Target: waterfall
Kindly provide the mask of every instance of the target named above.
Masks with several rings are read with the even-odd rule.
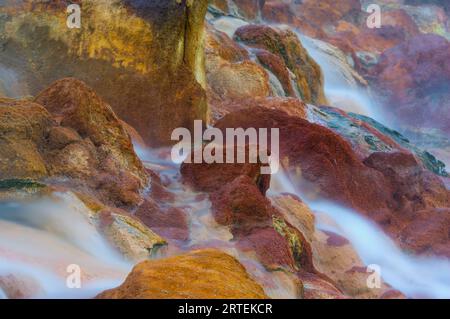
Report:
[[[352,61],[349,61],[350,58],[345,56],[345,54],[337,48],[325,42],[307,37],[298,33],[297,34],[302,44],[309,54],[320,66],[324,75],[324,89],[326,97],[330,105],[336,107],[348,112],[352,112],[365,115],[375,119],[384,123],[381,110],[371,93],[366,81],[355,71],[351,65]]]

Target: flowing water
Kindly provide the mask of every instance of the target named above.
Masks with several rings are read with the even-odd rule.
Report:
[[[394,242],[374,223],[350,209],[330,202],[308,199],[307,195],[300,192],[291,181],[285,172],[281,170],[273,176],[269,194],[290,193],[298,196],[307,203],[316,216],[316,227],[321,230],[334,232],[348,239],[366,266],[375,265],[380,267],[382,279],[389,284],[411,298],[450,298],[450,260],[434,257],[422,257],[410,255],[398,248]]]
[[[371,93],[366,81],[354,71],[348,58],[337,48],[325,42],[307,37],[298,33],[297,34],[302,44],[309,54],[321,67],[324,77],[324,87],[325,95],[330,105],[341,109],[348,112],[352,112],[365,115],[381,122],[385,122],[380,108]]]
[[[266,294],[272,298],[295,298],[297,291],[294,282],[281,271],[277,272],[269,272],[256,260],[252,254],[247,254],[236,247],[233,237],[228,227],[217,224],[214,218],[211,208],[211,203],[206,193],[197,192],[182,183],[180,172],[180,164],[185,159],[182,157],[172,160],[169,149],[151,150],[135,146],[138,155],[144,163],[146,167],[157,173],[164,182],[166,187],[175,197],[175,203],[170,206],[183,209],[188,215],[190,230],[190,239],[186,242],[181,244],[178,248],[184,251],[203,248],[217,248],[235,257],[247,270],[250,275],[264,287]],[[174,254],[180,253],[180,251],[175,251]]]
[[[52,298],[85,298],[92,297],[106,289],[114,287],[121,283],[130,270],[132,265],[124,262],[121,256],[115,253],[96,230],[87,213],[87,208],[73,195],[69,193],[56,194],[56,198],[47,198],[29,202],[7,202],[0,204],[0,283],[4,281],[13,280],[21,292],[19,296],[31,298],[39,297]],[[69,277],[74,272],[67,267],[71,265],[78,265],[81,272],[81,288],[71,288],[66,284]],[[8,293],[3,291],[4,296]]]

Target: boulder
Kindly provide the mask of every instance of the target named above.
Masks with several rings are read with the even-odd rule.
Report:
[[[157,146],[171,144],[171,132],[178,127],[192,128],[194,119],[206,120],[207,112],[203,41],[204,37],[204,19],[207,8],[207,0],[186,1],[162,0],[143,1],[135,0],[108,0],[104,1],[82,0],[78,1],[82,8],[82,23],[80,29],[68,29],[66,25],[66,13],[67,1],[51,2],[38,2],[27,0],[20,3],[2,6],[0,25],[5,25],[0,58],[3,66],[19,75],[18,83],[26,84],[26,94],[35,95],[55,80],[72,76],[84,81],[109,103],[120,117],[138,130],[148,144]]]
[[[250,278],[242,265],[234,258],[220,251],[209,249],[196,251],[183,255],[157,260],[146,261],[136,265],[123,284],[117,288],[106,291],[96,297],[100,299],[263,299],[267,298],[262,288]]]
[[[18,101],[7,99],[0,99],[0,180],[15,179],[38,179],[47,177],[49,173],[47,169],[45,159],[39,150],[45,142],[45,137],[48,131],[55,123],[45,108],[35,103],[24,100]]]

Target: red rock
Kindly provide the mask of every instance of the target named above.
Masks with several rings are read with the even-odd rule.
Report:
[[[287,24],[301,30],[301,32],[311,37],[316,38],[325,38],[326,36],[325,32],[319,26],[312,23],[303,17],[299,17],[294,11],[292,5],[289,3],[284,2],[280,2],[276,0],[266,1],[262,11],[262,15],[265,21],[274,23]]]
[[[247,45],[253,47],[266,50],[280,57],[285,63],[288,68],[295,74],[297,85],[303,100],[307,103],[325,103],[325,98],[323,90],[323,76],[320,68],[315,61],[311,58],[303,47],[296,34],[290,30],[286,29],[281,29],[264,25],[249,25],[238,28],[234,36],[237,41],[241,41]]]
[[[165,208],[165,209],[157,205],[157,203],[150,199],[146,199],[144,203],[140,205],[135,214],[145,225],[149,227],[158,234],[168,239],[183,240],[187,240],[189,237],[189,229],[188,220],[185,212],[180,209],[173,207]]]
[[[212,192],[218,190],[224,185],[228,184],[240,176],[247,176],[258,188],[263,195],[269,187],[270,181],[270,175],[261,175],[261,163],[257,163],[253,164],[248,162],[248,154],[249,148],[247,145],[245,151],[247,162],[241,164],[236,162],[232,164],[224,163],[214,163],[210,164],[204,163],[199,164],[193,163],[183,163],[181,167],[181,173],[185,182],[199,190],[208,192]],[[237,156],[237,147],[236,149],[235,156]],[[226,153],[226,148],[222,150]],[[221,150],[219,147],[217,151]]]
[[[287,114],[301,118],[306,118],[306,111],[307,107],[305,103],[296,98],[290,98],[271,97],[267,98],[255,98],[232,100],[227,99],[223,100],[212,100],[210,104],[212,109],[212,122],[214,123],[225,115],[229,113],[245,109],[254,108],[265,108],[273,110],[281,110],[287,113]]]
[[[216,123],[216,127],[223,130],[228,127],[280,128],[280,145],[281,161],[290,173],[292,179],[305,195],[337,201],[365,214],[382,226],[394,238],[407,225],[413,221],[414,212],[428,208],[448,207],[450,193],[445,187],[440,179],[422,167],[410,153],[374,153],[363,162],[355,153],[348,142],[328,129],[276,110],[258,109],[254,108],[239,111],[227,115]]]
[[[381,173],[367,167],[362,163],[352,150],[350,145],[342,138],[328,129],[287,114],[278,110],[258,109],[254,108],[244,110],[229,114],[216,123],[216,127],[223,130],[227,127],[258,128],[280,128],[280,143],[281,161],[286,164],[295,175],[298,182],[302,181],[312,185],[305,187],[323,197],[345,203],[355,208],[365,211],[377,210],[386,208],[386,202],[389,197],[385,190],[385,181]],[[367,191],[361,192],[361,188]]]
[[[293,1],[294,12],[301,18],[309,22],[310,24],[318,26],[324,30],[336,24],[340,19],[356,20],[361,12],[361,3],[357,0],[344,0],[340,1],[326,0],[321,1],[309,0],[304,0],[297,3]]]
[[[103,148],[103,160],[111,157],[115,167],[111,169],[124,169],[128,170],[141,180],[142,185],[147,183],[147,177],[143,165],[135,153],[129,136],[119,120],[109,105],[102,101],[94,91],[82,82],[75,79],[68,78],[56,82],[37,96],[35,101],[45,107],[54,117],[58,119],[61,125],[76,130],[81,137],[90,139],[96,147]]]
[[[258,50],[256,53],[257,58],[262,65],[270,70],[280,81],[286,94],[289,96],[294,97],[296,96],[296,94],[293,87],[292,87],[290,75],[285,63],[280,57],[265,50]]]
[[[254,228],[264,228],[272,225],[272,216],[275,212],[270,203],[256,186],[253,180],[247,176],[243,175],[236,178],[231,182],[227,183],[211,195],[211,200],[213,204],[213,209],[216,220],[221,224],[231,226],[232,233],[236,236],[244,235]]]
[[[255,253],[258,259],[264,266],[267,270],[277,270],[281,268],[284,268],[292,271],[296,266],[291,252],[287,242],[282,236],[271,227],[264,228],[256,228],[247,236],[238,241],[238,247],[245,252],[251,252]]]
[[[74,130],[70,128],[64,127],[55,127],[51,129],[50,129],[48,137],[49,145],[50,148],[55,149],[61,149],[70,144],[73,143],[81,141],[81,138],[78,133]]]
[[[448,248],[450,244],[450,238],[449,234],[450,224],[450,208],[439,208],[420,211],[411,216],[411,222],[400,232],[399,239],[403,248],[410,250],[418,254],[439,255],[447,257],[450,257]]]

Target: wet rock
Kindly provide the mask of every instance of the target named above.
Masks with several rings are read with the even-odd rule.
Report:
[[[284,218],[303,234],[310,246],[313,265],[319,272],[329,277],[339,290],[332,289],[329,284],[324,286],[325,282],[315,279],[310,283],[305,279],[305,292],[307,297],[317,297],[322,295],[327,298],[342,298],[344,295],[353,298],[379,298],[389,292],[391,292],[391,288],[382,282],[380,288],[372,289],[368,287],[367,280],[371,273],[360,259],[357,253],[346,238],[340,236],[332,232],[322,231],[315,228],[315,218],[308,206],[303,203],[300,199],[291,195],[283,195],[272,198],[272,202]],[[396,295],[398,298],[401,294]]]
[[[356,154],[349,143],[333,132],[323,127],[289,115],[281,111],[254,108],[230,113],[216,123],[216,127],[222,130],[227,127],[280,128],[280,159],[294,183],[309,198],[325,198],[351,207],[365,214],[375,221],[395,239],[398,232],[411,222],[412,212],[429,208],[447,207],[449,202],[449,192],[437,176],[423,168],[412,155],[406,152],[388,153],[376,152],[365,159]]]
[[[262,288],[251,279],[243,267],[233,257],[216,250],[202,250],[192,252],[188,254],[159,260],[146,261],[136,266],[125,281],[120,287],[102,293],[96,298],[105,299],[142,299],[177,298],[190,299],[227,298],[262,299],[267,298]]]
[[[265,50],[259,50],[255,53],[261,65],[262,65],[271,71],[278,79],[281,83],[286,94],[291,97],[296,97],[296,92],[293,87],[291,81],[291,77],[288,70],[286,65],[280,57]]]
[[[325,99],[323,89],[323,76],[320,68],[303,47],[295,33],[288,29],[281,29],[264,25],[247,25],[239,28],[234,35],[235,39],[244,43],[249,46],[266,50],[280,57],[295,76],[297,85],[303,100],[307,103],[324,103]]]

